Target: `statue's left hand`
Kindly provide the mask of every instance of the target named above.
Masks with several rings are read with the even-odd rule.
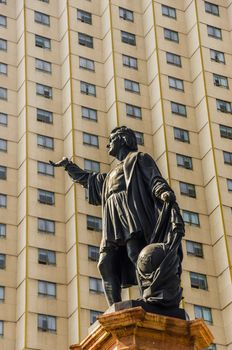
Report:
[[[167,192],[163,192],[161,195],[161,199],[166,202],[173,202],[177,199],[176,198],[174,193],[170,191],[165,191]]]

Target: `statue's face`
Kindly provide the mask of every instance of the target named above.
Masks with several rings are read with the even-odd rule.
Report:
[[[124,143],[121,137],[121,136],[116,133],[110,135],[109,144],[107,146],[109,156],[110,155],[116,157],[118,155],[119,151],[123,145]]]

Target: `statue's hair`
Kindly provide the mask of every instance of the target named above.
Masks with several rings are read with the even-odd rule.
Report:
[[[122,127],[117,127],[111,131],[111,134],[116,134],[120,136],[120,137],[124,139],[126,146],[132,151],[136,151],[138,150],[137,141],[135,134],[133,130],[125,126],[120,126]]]

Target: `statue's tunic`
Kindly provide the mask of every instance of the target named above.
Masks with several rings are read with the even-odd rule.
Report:
[[[112,244],[125,245],[125,242],[134,235],[135,239],[140,233],[144,237],[147,244],[149,244],[157,223],[158,218],[163,207],[163,201],[160,199],[163,192],[173,192],[167,183],[162,177],[154,161],[148,154],[140,152],[130,152],[126,158],[107,174],[95,173],[89,173],[82,170],[74,164],[70,163],[66,166],[66,170],[73,179],[88,189],[89,199],[89,203],[95,205],[102,205],[103,231],[101,246],[101,251]],[[177,204],[170,217],[170,224],[174,228],[183,224],[183,223]],[[164,236],[166,231],[161,233],[163,238],[156,236],[154,242],[164,241],[167,237]],[[128,282],[124,280],[124,283]]]

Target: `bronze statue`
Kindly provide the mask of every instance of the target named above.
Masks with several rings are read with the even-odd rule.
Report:
[[[92,173],[83,170],[66,158],[56,163],[49,161],[52,165],[58,167],[62,166],[73,180],[88,189],[88,200],[90,204],[102,206],[103,231],[98,266],[103,282],[106,297],[110,305],[121,301],[121,288],[139,284],[141,296],[146,302],[166,307],[178,307],[182,294],[182,290],[180,286],[181,264],[182,258],[181,239],[184,234],[184,225],[176,199],[173,191],[162,176],[154,160],[146,153],[138,152],[137,142],[134,132],[128,128],[123,126],[114,129],[111,133],[108,146],[108,154],[118,159],[119,163],[108,174]]]

